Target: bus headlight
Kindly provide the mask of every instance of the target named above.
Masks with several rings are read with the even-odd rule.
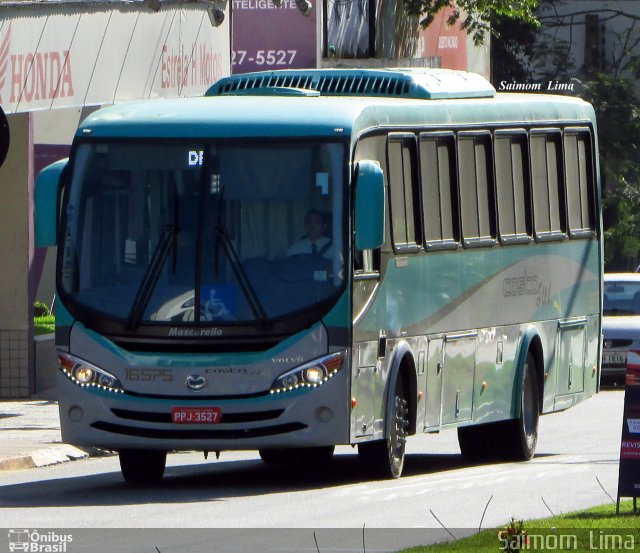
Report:
[[[75,369],[73,373],[75,377],[80,383],[85,384],[92,382],[95,374],[95,371],[89,367],[81,365]]]
[[[124,393],[123,387],[120,381],[114,376],[108,372],[96,366],[81,359],[66,353],[59,353],[58,358],[61,371],[74,383],[82,387],[95,387],[100,389],[118,393]]]
[[[346,357],[346,352],[342,351],[337,353],[331,354],[302,365],[279,376],[274,382],[270,390],[271,394],[278,393],[301,388],[307,388],[318,387],[331,378],[342,368]]]

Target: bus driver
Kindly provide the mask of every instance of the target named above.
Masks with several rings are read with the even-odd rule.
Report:
[[[291,246],[287,252],[287,256],[306,254],[317,255],[322,256],[327,259],[332,259],[334,254],[333,241],[324,235],[327,226],[322,213],[312,208],[306,213],[304,223],[305,236]]]

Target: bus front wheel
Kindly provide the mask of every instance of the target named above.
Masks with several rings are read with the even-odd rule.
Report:
[[[126,482],[133,483],[149,483],[156,482],[162,479],[166,464],[166,451],[144,450],[121,450],[119,453],[119,459],[122,475]]]
[[[399,375],[395,387],[392,410],[387,425],[386,439],[358,444],[358,450],[359,458],[365,469],[375,475],[384,478],[398,478],[402,475],[405,457],[405,446],[409,422],[408,418],[409,410],[402,380]]]

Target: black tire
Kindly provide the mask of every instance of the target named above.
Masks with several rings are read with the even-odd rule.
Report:
[[[119,453],[119,458],[122,475],[125,481],[131,483],[153,483],[161,480],[163,476],[166,464],[166,452],[153,450],[121,450]]]
[[[259,454],[263,462],[270,465],[292,465],[303,464],[320,465],[330,463],[336,446],[316,446],[318,447],[296,448],[268,449],[260,449]]]
[[[405,449],[408,424],[408,405],[402,381],[399,376],[395,385],[392,416],[386,423],[386,439],[358,444],[358,453],[361,462],[372,475],[383,478],[399,478],[403,470],[405,458]]]
[[[539,391],[535,360],[532,353],[528,352],[522,379],[519,399],[520,403],[520,417],[510,421],[506,421],[499,442],[502,447],[502,457],[508,460],[523,461],[530,460],[534,455],[537,443],[539,418],[541,401]]]

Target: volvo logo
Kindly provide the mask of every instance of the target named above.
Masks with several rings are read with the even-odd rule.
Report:
[[[189,375],[185,381],[186,386],[189,390],[194,392],[198,392],[202,391],[206,389],[208,385],[208,381],[204,376],[200,375]]]

